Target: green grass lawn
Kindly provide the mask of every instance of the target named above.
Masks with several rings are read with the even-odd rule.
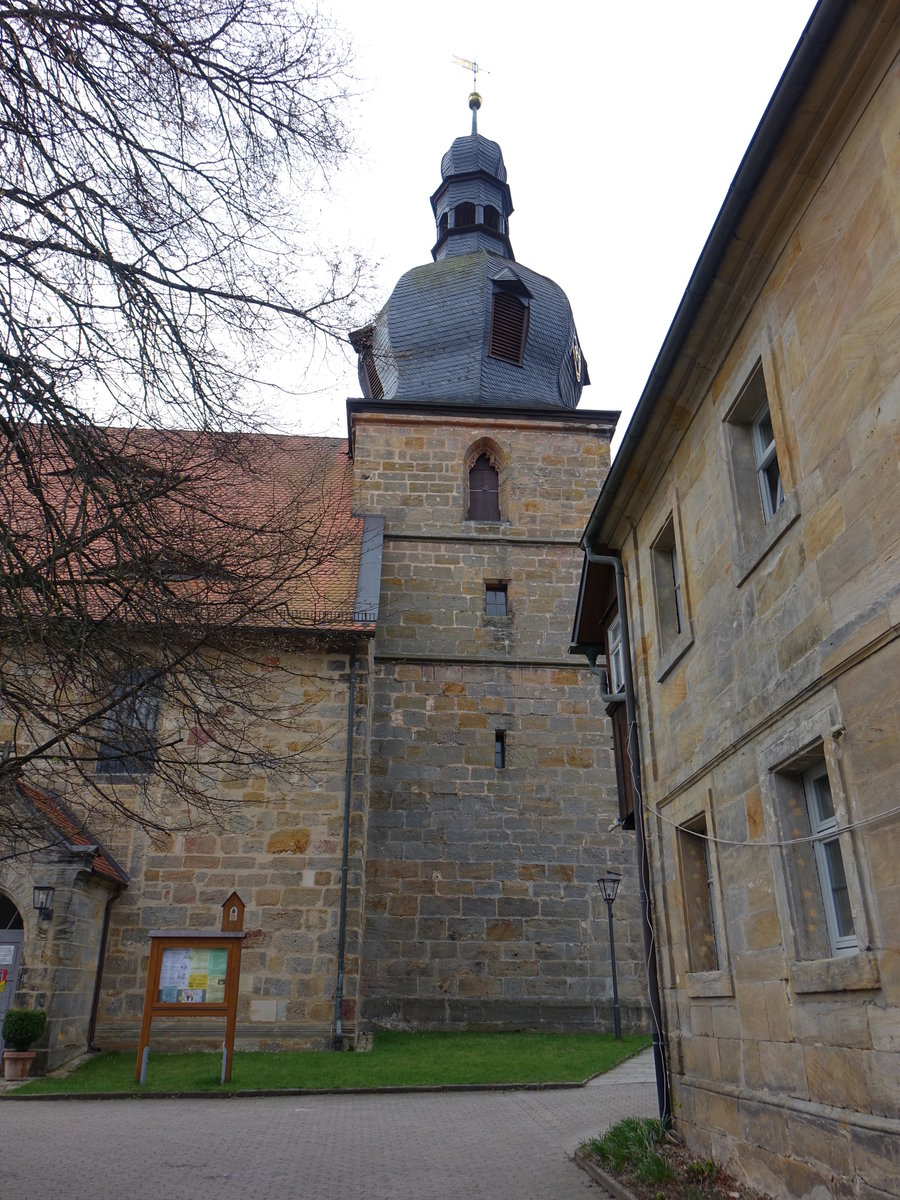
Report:
[[[373,1050],[363,1053],[312,1052],[304,1053],[236,1053],[231,1083],[220,1086],[221,1053],[151,1054],[144,1089],[134,1083],[136,1054],[102,1053],[79,1067],[63,1079],[38,1078],[7,1094],[178,1092],[238,1092],[265,1089],[324,1089],[402,1087],[461,1084],[516,1084],[581,1081],[622,1061],[650,1043],[647,1038],[633,1036],[617,1041],[608,1035],[535,1033],[408,1033],[380,1031],[375,1034]]]

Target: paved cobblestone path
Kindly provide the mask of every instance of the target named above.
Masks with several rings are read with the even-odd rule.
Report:
[[[94,1200],[179,1200],[196,1197],[219,1200],[576,1200],[583,1196],[598,1200],[605,1194],[570,1160],[579,1143],[624,1115],[654,1115],[657,1107],[650,1052],[580,1089],[538,1091],[259,1098],[220,1100],[0,1102],[0,1197],[4,1200],[70,1200],[75,1195],[89,1195]]]

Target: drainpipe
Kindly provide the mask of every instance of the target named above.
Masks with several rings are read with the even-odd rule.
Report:
[[[344,986],[344,970],[346,931],[349,847],[352,783],[354,715],[357,660],[355,652],[351,655],[348,702],[344,816],[339,925],[337,957],[337,983],[336,981],[333,1049],[338,1050],[343,1048],[343,1035],[342,1006]]]
[[[650,890],[650,869],[645,836],[640,764],[633,676],[631,667],[630,634],[627,612],[624,572],[621,560],[618,556],[598,554],[588,548],[584,552],[589,562],[613,568],[615,572],[617,600],[621,621],[625,692],[626,718],[628,729],[628,753],[631,764],[635,811],[636,851],[637,855],[644,949],[648,975],[648,988],[652,1027],[652,1041],[660,1120],[667,1129],[672,1124],[667,1072],[662,1044],[663,1029]]]
[[[110,894],[105,905],[95,978],[88,1028],[86,1050],[90,1052],[99,1052],[100,1048],[95,1045],[94,1041],[98,1011],[103,969],[106,953],[112,906],[125,889],[120,885]]]

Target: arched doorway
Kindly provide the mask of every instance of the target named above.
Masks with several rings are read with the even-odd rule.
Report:
[[[8,897],[0,892],[0,1028],[4,1014],[8,1008],[14,1005],[21,963],[23,940],[23,921],[18,909]],[[2,1035],[0,1035],[0,1050],[3,1045]]]

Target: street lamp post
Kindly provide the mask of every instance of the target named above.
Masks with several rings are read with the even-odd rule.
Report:
[[[613,905],[621,878],[621,873],[608,871],[605,875],[597,880],[608,911],[609,934],[613,995],[614,1030],[616,1039],[621,1039],[621,1019],[618,995],[612,911]]]

